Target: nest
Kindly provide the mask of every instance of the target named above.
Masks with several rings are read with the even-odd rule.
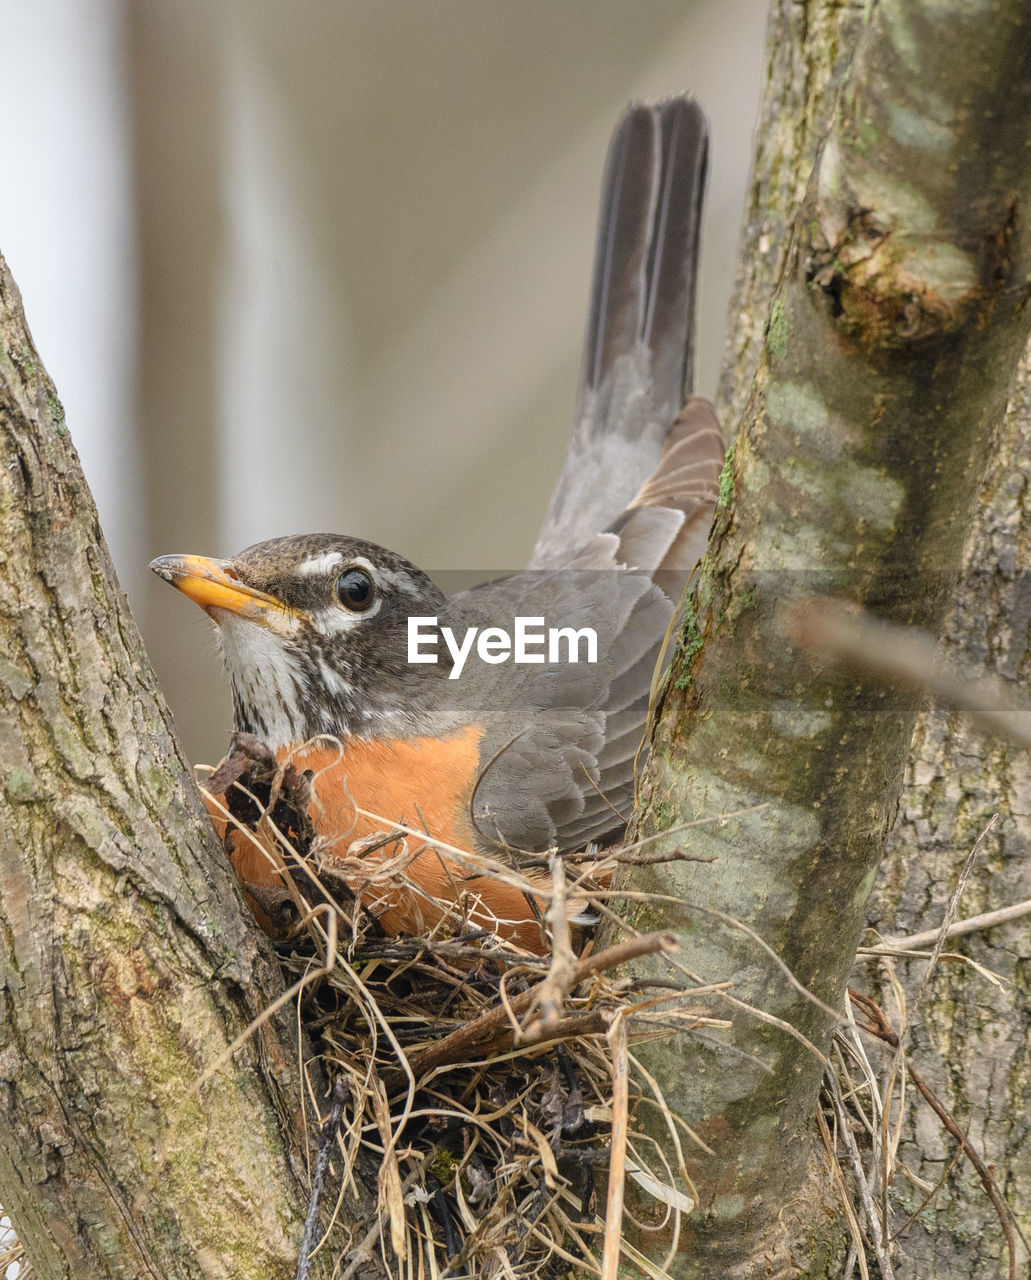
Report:
[[[631,1176],[661,1208],[653,1228],[676,1249],[681,1215],[693,1207],[679,1130],[655,1083],[637,1064],[631,1047],[640,1039],[711,1023],[702,1010],[686,1008],[684,984],[676,975],[641,981],[619,972],[632,958],[675,950],[670,934],[634,935],[601,952],[574,936],[566,916],[566,901],[586,899],[597,913],[609,915],[600,884],[611,876],[612,858],[547,859],[554,890],[547,916],[551,955],[535,956],[505,943],[492,931],[472,927],[479,905],[461,900],[424,904],[435,924],[417,937],[387,937],[377,923],[377,903],[425,897],[405,869],[430,840],[423,834],[385,822],[382,836],[329,854],[308,821],[312,779],[276,762],[257,740],[237,734],[231,753],[204,785],[210,807],[223,815],[227,848],[246,831],[256,834],[281,873],[273,887],[244,886],[276,943],[291,992],[332,1087],[332,1103],[314,1097],[327,1145],[336,1155],[328,1180],[338,1188],[337,1202],[304,1248],[333,1249],[339,1277],[354,1275],[377,1253],[392,1274],[516,1278],[614,1274],[619,1252],[644,1264],[647,1275],[664,1274],[621,1238],[623,1179]],[[370,1163],[378,1172],[378,1204],[371,1220],[357,1221],[349,1171]],[[519,879],[523,871],[449,848],[446,856],[473,874]],[[665,1116],[668,1143],[645,1136],[638,1124],[646,1107]]]

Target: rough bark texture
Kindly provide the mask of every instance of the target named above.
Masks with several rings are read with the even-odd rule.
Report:
[[[826,1049],[832,1021],[785,984],[783,976],[747,937],[690,908],[693,903],[742,919],[776,949],[804,984],[833,1006],[841,1000],[896,804],[916,711],[915,702],[868,687],[791,651],[776,626],[779,603],[810,591],[833,592],[892,619],[939,630],[995,427],[1026,335],[1029,74],[1022,4],[1002,5],[987,15],[928,2],[872,5],[786,250],[775,209],[765,230],[750,222],[762,253],[742,281],[742,313],[769,317],[710,552],[689,606],[644,785],[643,832],[764,802],[765,810],[689,839],[691,850],[718,861],[635,874],[635,885],[684,898],[687,908],[638,910],[634,924],[677,928],[688,968],[707,980],[734,978],[736,995],[791,1023]],[[646,1058],[673,1104],[717,1151],[692,1165],[703,1210],[691,1218],[677,1275],[823,1274],[842,1236],[829,1215],[831,1187],[810,1139],[821,1066],[795,1039],[737,1011],[727,1042],[768,1067],[687,1039],[648,1047]],[[843,43],[856,23],[855,10],[786,5],[773,32],[769,111],[798,138],[777,137],[757,169],[757,185],[790,206],[797,173],[826,113],[813,80],[844,62]],[[743,324],[735,335],[738,370],[723,383],[727,400],[740,402],[757,333]],[[759,294],[783,262],[783,277],[771,308]],[[805,19],[822,29],[820,55],[805,40]],[[800,51],[788,52],[785,31],[803,38]]]
[[[959,910],[964,917],[1031,899],[1031,771],[1027,754],[972,730],[962,715],[929,708],[918,719],[898,820],[870,911],[870,922],[884,934],[897,936],[938,926],[964,859],[992,812],[1005,818],[971,877]],[[1031,1233],[1031,948],[1028,917],[948,943],[948,951],[967,955],[1005,980],[1000,988],[956,961],[941,963],[919,1005],[916,996],[927,967],[924,961],[897,962],[911,1025],[907,1041],[911,1059],[995,1174],[1026,1235]],[[942,655],[972,671],[987,670],[1013,684],[1015,696],[1027,701],[1026,682],[1031,659],[1028,488],[1031,471],[1031,355],[1023,359],[1000,439],[996,443],[966,553],[964,577],[952,603]],[[953,1165],[927,1210],[902,1232],[895,1274],[910,1280],[932,1275],[943,1280],[984,1280],[1006,1274],[1007,1251],[1000,1222],[967,1160],[953,1162],[957,1146],[920,1098],[909,1095],[899,1156],[908,1168],[934,1186]],[[898,1172],[891,1190],[896,1230],[924,1200],[926,1193]],[[871,963],[860,985],[890,1008],[893,1002],[878,965]],[[886,1072],[884,1054],[873,1059]]]
[[[0,258],[0,895],[0,1194],[40,1277],[293,1277],[304,1218],[304,1117],[290,1017],[264,1027],[196,1094],[190,1086],[281,987],[279,969],[246,921],[240,897],[172,736],[170,721],[113,572],[57,398],[25,327],[17,289]]]
[[[990,813],[999,810],[1006,819],[983,864],[975,868],[959,911],[964,915],[1031,898],[1031,841],[1028,763],[1024,755],[972,731],[963,716],[928,709],[918,719],[898,816],[869,910],[869,922],[885,934],[904,934],[937,925],[964,857]],[[1026,1234],[1031,1226],[1031,1150],[1027,1106],[1031,1088],[1028,926],[1025,920],[950,943],[949,949],[970,955],[1013,984],[998,989],[946,962],[919,1007],[913,1005],[927,965],[917,961],[896,966],[914,1022],[908,1038],[912,1059],[987,1161],[992,1161]],[[723,381],[720,409],[723,422],[739,421],[761,348],[766,301],[779,277],[814,150],[834,104],[835,67],[848,62],[864,6],[783,1],[771,11],[768,74]],[[944,653],[974,668],[984,668],[1022,686],[1031,662],[1027,568],[1031,554],[1027,485],[1031,469],[1031,355],[1024,353],[1001,435],[993,451],[964,558],[964,575],[945,628]],[[895,1261],[897,1277],[986,1280],[1002,1273],[1006,1256],[1002,1228],[974,1172],[960,1159],[926,1211],[902,1233]],[[910,1089],[905,1110],[901,1159],[929,1183],[936,1184],[955,1157],[955,1142],[930,1115],[926,1104]],[[896,1227],[917,1207],[923,1196],[901,1175],[892,1187]],[[852,982],[876,995],[885,994],[879,964],[872,964]],[[874,1062],[886,1073],[889,1062],[874,1049]]]
[[[838,90],[851,62],[866,2],[841,3],[837,0],[772,0],[767,34],[765,84],[756,131],[756,146],[748,201],[744,217],[735,291],[729,310],[730,321],[717,407],[721,421],[730,435],[742,419],[760,354],[772,296],[783,271],[791,232],[806,192],[815,158],[830,125]]]

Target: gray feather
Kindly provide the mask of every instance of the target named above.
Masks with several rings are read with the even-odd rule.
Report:
[[[628,505],[644,480],[656,467],[667,431],[683,404],[693,376],[693,330],[698,236],[708,151],[705,117],[696,103],[683,97],[629,108],[611,143],[604,176],[593,284],[578,399],[569,451],[533,555],[532,567],[560,565],[597,531],[604,528]]]

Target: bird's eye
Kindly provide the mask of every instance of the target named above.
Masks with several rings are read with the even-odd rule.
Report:
[[[375,586],[371,577],[365,570],[358,568],[350,568],[340,575],[336,583],[336,592],[341,605],[354,612],[360,613],[369,609],[375,600]]]

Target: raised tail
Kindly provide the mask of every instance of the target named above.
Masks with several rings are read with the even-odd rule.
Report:
[[[531,567],[559,567],[594,535],[610,526],[633,501],[660,463],[668,434],[690,391],[693,377],[697,249],[708,152],[707,126],[701,108],[689,98],[679,97],[656,103],[633,105],[627,110],[610,144],[603,185],[593,284],[575,421],[568,453],[537,543]]]

